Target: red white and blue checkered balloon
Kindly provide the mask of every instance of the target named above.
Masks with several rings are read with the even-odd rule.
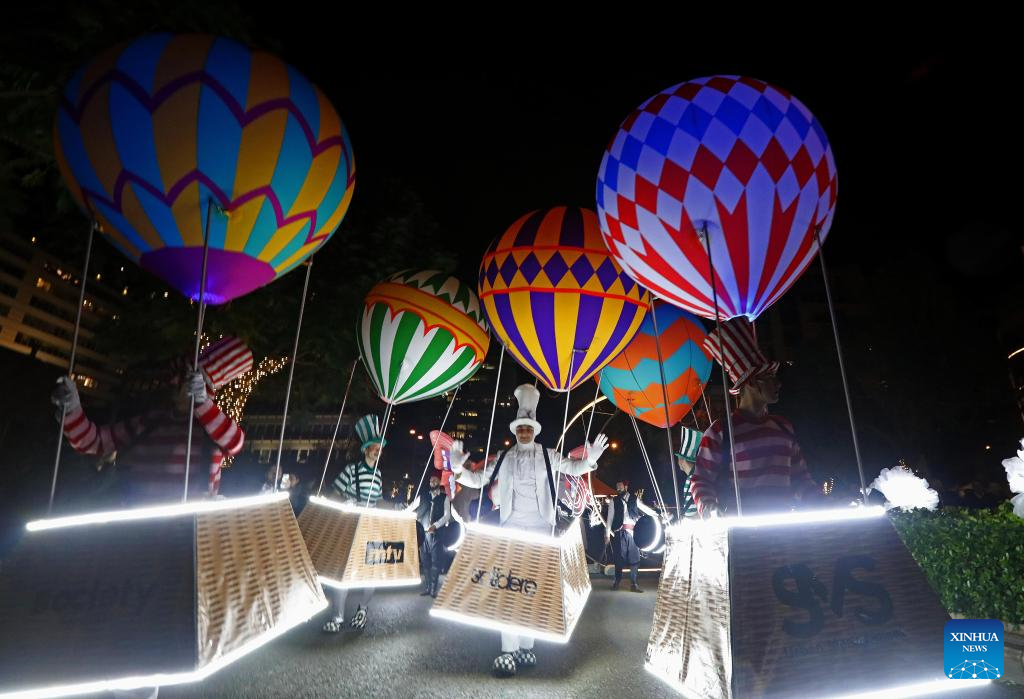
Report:
[[[642,104],[623,123],[603,156],[597,183],[598,216],[606,246],[627,273],[658,296],[701,317],[715,318],[708,254],[699,231],[708,231],[721,318],[757,317],[793,284],[816,254],[815,228],[824,240],[833,219],[837,190],[837,172],[827,136],[814,115],[794,96],[763,81],[737,76],[713,76],[685,82],[667,89]]]

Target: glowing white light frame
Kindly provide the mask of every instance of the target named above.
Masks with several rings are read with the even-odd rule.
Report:
[[[419,585],[423,582],[421,577],[409,578],[391,579],[375,581],[371,580],[355,580],[344,582],[320,575],[319,574],[318,579],[321,584],[332,588],[345,590],[354,589],[405,587]]]
[[[655,515],[648,515],[654,520],[656,527],[656,534],[650,545],[641,549],[643,552],[652,553],[659,543],[662,543],[663,527],[659,517]]]
[[[819,523],[835,523],[879,518],[885,515],[885,509],[879,505],[865,507],[796,512],[736,517],[728,517],[703,520],[685,519],[670,526],[669,530],[678,533],[685,528],[731,529],[764,527]]]
[[[408,519],[415,520],[416,516],[415,511],[405,510],[393,510],[370,508],[355,504],[338,502],[321,496],[310,496],[309,503],[343,512],[365,516],[369,516],[393,519]]]
[[[454,518],[459,526],[459,536],[454,544],[447,547],[447,552],[453,552],[457,551],[464,541],[466,536],[467,528],[466,523],[453,508],[452,513],[453,520]]]
[[[238,498],[230,498],[136,508],[92,513],[31,521],[26,524],[27,531],[34,532],[96,524],[104,524],[151,519],[166,518],[244,508],[266,503],[275,502],[288,499],[289,493],[283,492]]]
[[[582,614],[577,614],[571,625],[564,634],[557,634],[524,626],[486,619],[450,610],[431,608],[430,615],[439,618],[484,629],[521,636],[527,636],[539,640],[562,644],[568,643],[575,629]],[[580,603],[581,608],[585,606],[591,593],[591,588],[586,591]]]
[[[290,617],[265,633],[245,645],[218,658],[204,667],[188,672],[129,677],[110,680],[99,680],[90,682],[8,692],[0,692],[0,699],[47,699],[53,697],[69,696],[117,690],[126,690],[157,686],[166,686],[191,683],[203,680],[220,670],[254,651],[295,627],[306,622],[328,606],[325,598],[310,610]]]
[[[912,697],[928,696],[962,690],[973,689],[978,689],[991,683],[991,680],[952,680],[943,678],[914,684],[902,685],[859,693],[842,695],[832,695],[826,699],[906,699]],[[689,691],[677,680],[671,679],[650,663],[645,663],[644,669],[658,679],[681,695],[695,699],[703,698]]]
[[[555,536],[522,530],[512,527],[503,527],[473,522],[466,525],[469,530],[483,535],[531,543],[559,548],[563,547],[574,530],[575,525],[570,526],[561,536]]]

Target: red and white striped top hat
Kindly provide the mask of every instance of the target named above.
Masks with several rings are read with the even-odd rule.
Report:
[[[721,337],[724,353],[724,363],[719,344],[718,327],[709,332],[705,339],[703,347],[714,360],[724,365],[732,381],[730,393],[737,395],[744,384],[754,377],[766,374],[774,374],[779,370],[780,362],[768,360],[759,349],[753,324],[743,316],[720,323]]]
[[[253,367],[254,362],[252,350],[235,336],[225,336],[205,348],[200,355],[199,366],[207,385],[215,392],[226,384],[250,371]]]

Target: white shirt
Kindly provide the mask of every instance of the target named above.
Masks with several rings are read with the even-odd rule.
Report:
[[[534,460],[538,456],[543,459],[539,446],[535,442],[528,445],[518,443],[508,454],[503,468],[508,468],[512,481],[512,512],[507,523],[518,528],[528,529],[547,526],[541,514],[538,499],[537,477]]]

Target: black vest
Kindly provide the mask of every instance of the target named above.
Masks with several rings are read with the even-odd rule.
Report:
[[[433,523],[439,520],[443,516],[445,500],[447,496],[443,489],[439,491],[437,496],[431,496],[430,515],[430,522]]]
[[[636,496],[632,494],[627,504],[622,495],[617,495],[613,500],[613,513],[611,527],[612,531],[617,531],[623,526],[624,513],[623,504],[627,507],[630,515],[635,522],[640,519],[640,514]]]

